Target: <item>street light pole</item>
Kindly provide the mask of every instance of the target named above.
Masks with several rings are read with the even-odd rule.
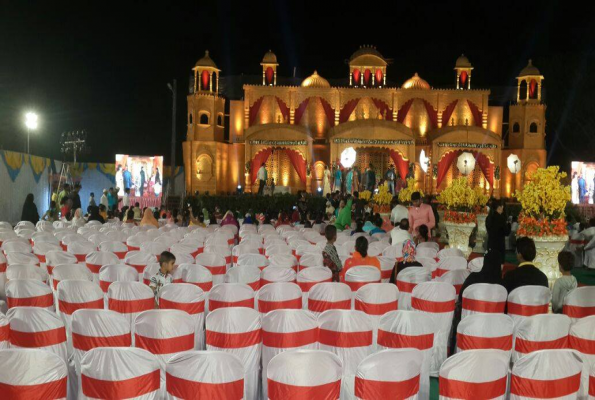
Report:
[[[171,168],[170,173],[169,188],[168,192],[173,195],[175,191],[175,183],[174,179],[175,175],[175,165],[176,143],[176,110],[177,88],[177,82],[175,78],[173,81],[173,85],[168,83],[168,87],[172,93],[172,125],[171,148]]]

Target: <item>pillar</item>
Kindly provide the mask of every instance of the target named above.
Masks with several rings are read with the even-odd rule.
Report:
[[[209,91],[212,92],[213,92],[213,73],[212,71],[209,75],[210,79],[209,80]]]

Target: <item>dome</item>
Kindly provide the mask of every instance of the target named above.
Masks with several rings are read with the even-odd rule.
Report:
[[[349,65],[359,66],[357,65],[366,66],[372,66],[370,67],[382,66],[383,67],[388,65],[388,61],[382,55],[375,47],[369,45],[365,45],[361,47],[353,53],[348,61]]]
[[[314,71],[314,73],[303,81],[301,84],[302,87],[324,88],[328,88],[331,87],[328,81],[319,75],[318,75],[317,71]]]
[[[210,58],[208,49],[207,51],[206,49],[204,56],[200,59],[199,59],[195,65],[195,67],[209,67],[217,69],[217,67],[214,61]]]
[[[463,54],[456,60],[455,68],[471,68],[472,66],[470,62],[467,57]]]
[[[402,86],[403,89],[421,89],[426,90],[431,89],[431,88],[428,82],[423,79],[416,73],[415,73],[413,77],[404,82]]]
[[[275,54],[270,49],[264,56],[262,60],[261,64],[277,64],[277,58]]]
[[[540,71],[534,66],[533,67],[532,61],[533,60],[529,59],[528,65],[520,72],[519,77],[529,76],[540,75]]]

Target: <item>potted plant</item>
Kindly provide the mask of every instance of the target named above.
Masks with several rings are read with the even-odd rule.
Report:
[[[392,199],[393,195],[389,191],[387,182],[378,187],[378,192],[373,195],[372,200],[374,204],[374,213],[380,213],[384,218],[388,213],[390,216],[390,206]]]
[[[516,236],[524,236],[532,238],[536,246],[537,254],[534,264],[545,273],[549,280],[551,285],[560,275],[557,263],[557,255],[563,248],[568,239],[568,233],[565,218],[565,209],[567,204],[571,199],[570,187],[561,183],[562,179],[566,178],[566,173],[559,171],[559,166],[552,166],[545,168],[539,168],[530,176],[530,180],[521,191],[516,191],[515,198],[521,203],[522,209],[519,215],[519,228]]]
[[[422,198],[424,197],[424,193],[420,190],[415,188],[416,184],[415,178],[407,178],[406,182],[407,186],[400,190],[398,197],[400,203],[405,206],[409,207],[411,204],[411,195],[415,192],[419,192]]]
[[[466,177],[456,179],[437,196],[437,201],[446,207],[444,213],[443,222],[448,234],[448,243],[451,248],[458,248],[464,253],[465,257],[469,256],[472,250],[469,246],[469,239],[476,225],[476,212],[478,204],[478,192],[471,188]]]

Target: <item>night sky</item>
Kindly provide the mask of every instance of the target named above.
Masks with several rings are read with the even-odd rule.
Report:
[[[483,1],[471,3],[455,2],[361,2],[285,1],[273,2],[177,1],[147,2],[16,1],[2,1],[0,11],[0,148],[24,152],[26,137],[23,121],[25,111],[34,110],[40,115],[40,130],[32,138],[32,154],[61,159],[59,137],[63,131],[84,129],[89,132],[91,152],[83,157],[84,161],[113,162],[115,153],[165,155],[165,162],[169,163],[171,128],[171,96],[166,84],[176,78],[178,82],[178,132],[177,164],[181,165],[181,144],[185,136],[186,96],[191,69],[207,48],[224,75],[261,75],[260,59],[270,47],[278,56],[280,75],[291,75],[295,66],[297,77],[305,78],[315,69],[326,78],[346,78],[349,71],[345,61],[361,44],[373,44],[385,57],[393,59],[386,78],[399,84],[417,72],[434,87],[451,87],[454,83],[454,61],[463,52],[475,66],[472,82],[473,88],[499,88],[500,94],[516,84],[515,78],[530,57],[545,77],[544,90],[548,106],[546,127],[550,163],[561,164],[566,170],[571,159],[595,161],[595,8],[576,2]]]

